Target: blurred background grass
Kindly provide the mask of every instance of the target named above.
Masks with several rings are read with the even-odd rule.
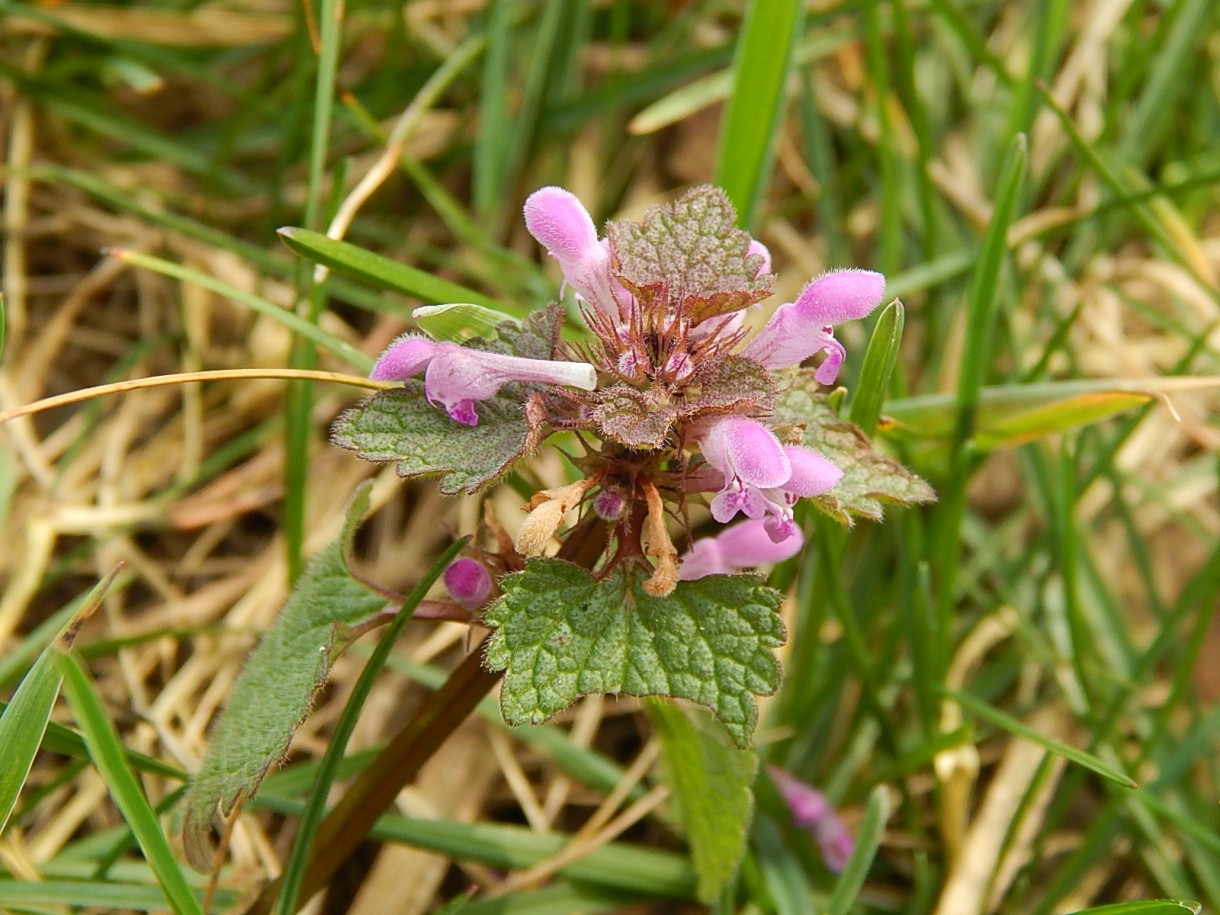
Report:
[[[323,230],[516,309],[548,302],[559,276],[524,233],[518,207],[536,186],[564,184],[601,219],[635,215],[690,183],[721,182],[775,258],[781,302],[828,266],[882,269],[906,307],[905,335],[881,424],[882,438],[940,491],[941,503],[844,532],[811,516],[808,555],[775,577],[791,589],[786,684],[765,709],[759,738],[767,758],[822,788],[855,827],[878,784],[892,800],[876,856],[858,893],[844,888],[764,792],[745,865],[719,911],[1060,912],[1127,900],[1177,896],[1220,908],[1218,789],[1220,520],[1215,389],[1180,390],[1160,378],[1220,376],[1220,84],[1218,11],[1210,1],[759,3],[548,0],[89,3],[0,1],[0,125],[3,154],[5,340],[0,410],[103,382],[184,370],[291,366],[362,372],[343,344],[374,356],[427,297],[316,274],[275,238],[284,224]],[[334,535],[349,491],[375,469],[325,444],[326,424],[357,392],[337,386],[225,380],[134,393],[12,420],[0,428],[0,688],[8,695],[88,589],[122,562],[124,569],[77,641],[94,679],[77,677],[57,721],[76,723],[91,682],[154,803],[167,811],[253,638],[275,614],[303,560]],[[636,702],[590,699],[547,728],[506,732],[488,708],[438,753],[379,833],[314,910],[425,912],[473,884],[505,890],[468,911],[695,911],[689,866],[664,804],[643,808],[656,750]],[[0,842],[0,907],[28,911],[164,909],[154,855],[136,856],[114,782],[74,735],[52,729]],[[347,657],[256,807],[239,816],[213,908],[231,912],[282,866],[311,771],[364,657]],[[394,588],[412,583],[455,533],[474,532],[481,508],[380,474],[362,544],[368,574]],[[369,702],[352,747],[375,747],[465,649],[460,627],[415,624]],[[555,857],[593,814],[604,846]],[[1132,778],[1132,789],[1063,758],[1065,746]],[[845,328],[851,389],[868,328]],[[501,883],[502,870],[542,865],[533,884]],[[318,327],[309,341],[284,327],[284,308]],[[561,479],[564,467],[541,463],[531,483]],[[520,502],[511,490],[491,497],[508,517]],[[1114,401],[1119,388],[1156,394]]]

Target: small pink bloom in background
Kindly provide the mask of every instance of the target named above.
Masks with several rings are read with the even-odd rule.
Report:
[[[715,574],[732,574],[764,564],[774,564],[790,558],[799,552],[803,544],[803,538],[799,529],[794,528],[792,535],[779,542],[772,539],[763,520],[748,520],[726,528],[714,537],[701,538],[694,543],[692,548],[681,560],[678,577],[682,580],[693,580]]]
[[[492,398],[505,383],[528,382],[562,385],[592,390],[597,386],[596,369],[587,363],[529,359],[471,349],[451,342],[438,342],[409,334],[398,338],[383,353],[374,365],[370,378],[383,381],[404,380],[425,370],[425,391],[430,403],[441,403],[455,421],[470,426],[479,424],[474,402]]]
[[[452,562],[443,573],[443,581],[451,597],[464,608],[472,611],[482,606],[490,597],[493,586],[491,576],[486,566],[473,558],[461,557]]]
[[[814,375],[821,384],[833,384],[845,355],[843,347],[833,336],[833,325],[865,317],[879,305],[884,294],[885,280],[881,274],[867,270],[845,269],[827,273],[811,282],[794,302],[781,305],[760,332],[743,350],[743,354],[774,370],[798,364],[818,351],[824,351],[828,356]]]
[[[843,870],[854,848],[854,839],[845,824],[822,793],[776,766],[768,766],[768,773],[775,784],[788,808],[793,824],[799,828],[808,831],[822,853],[823,859],[829,869],[837,873]]]

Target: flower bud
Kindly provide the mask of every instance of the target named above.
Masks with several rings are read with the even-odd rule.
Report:
[[[443,581],[451,597],[466,610],[474,610],[483,605],[491,595],[493,585],[490,573],[484,564],[472,558],[460,557],[452,562],[443,572]]]

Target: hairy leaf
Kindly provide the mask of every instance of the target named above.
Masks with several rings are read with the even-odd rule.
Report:
[[[731,203],[720,189],[705,185],[692,188],[676,201],[647,211],[641,223],[611,222],[607,226],[613,270],[618,279],[637,296],[645,308],[667,299],[671,305],[678,306],[694,323],[744,308],[773,294],[773,275],[757,276],[764,262],[760,255],[747,255],[751,236],[735,227],[736,215]]]
[[[439,484],[442,493],[474,492],[500,478],[517,459],[536,446],[537,431],[527,419],[525,403],[530,393],[541,386],[517,383],[505,385],[497,395],[476,405],[480,423],[470,427],[452,420],[444,410],[428,402],[422,379],[407,379],[401,388],[380,392],[341,414],[332,426],[331,441],[371,461],[396,461],[399,476],[444,474]],[[535,313],[519,325],[510,321],[496,325],[496,340],[472,340],[468,345],[473,348],[537,359],[550,359],[554,353],[562,312],[555,306]]]
[[[774,384],[768,371],[756,361],[745,357],[731,356],[705,362],[695,377],[675,392],[659,387],[639,389],[626,384],[615,385],[594,395],[597,402],[591,414],[602,436],[635,449],[659,448],[664,444],[674,424],[680,419],[689,420],[706,413],[751,412],[765,413],[770,411],[774,397]]]
[[[758,764],[757,754],[753,750],[735,747],[727,739],[724,731],[701,709],[685,710],[675,704],[656,701],[648,704],[648,712],[659,742],[666,779],[691,848],[691,856],[698,878],[698,897],[705,903],[712,902],[732,877],[743,856],[753,810],[753,786]]]
[[[452,420],[445,411],[427,402],[422,381],[409,378],[402,388],[380,392],[340,415],[331,429],[331,441],[370,461],[397,461],[397,472],[402,477],[443,474],[439,485],[442,493],[474,492],[496,480],[533,444],[520,390],[524,385],[507,385],[496,397],[478,403],[479,424],[469,427]]]
[[[625,384],[618,384],[596,394],[597,403],[590,414],[598,425],[601,436],[635,449],[655,449],[663,445],[679,413],[666,391],[660,388],[640,390]]]
[[[485,659],[489,669],[506,671],[501,697],[502,714],[510,724],[541,723],[586,693],[680,696],[707,706],[717,714],[738,746],[747,746],[758,716],[753,695],[770,695],[779,686],[780,668],[771,650],[783,643],[784,629],[776,611],[781,595],[752,576],[717,575],[681,583],[666,597],[652,597],[641,588],[647,571],[620,567],[601,581],[569,562],[537,558],[501,583],[505,594],[488,609],[485,622],[494,630]]]
[[[770,412],[774,401],[775,384],[769,371],[753,359],[740,356],[730,356],[705,362],[706,370],[695,377],[696,385],[688,386],[688,400],[681,415],[688,418],[700,413],[710,411],[739,412]]]
[[[935,493],[928,484],[901,465],[876,451],[867,436],[856,426],[840,419],[831,406],[827,395],[821,393],[811,369],[797,369],[783,374],[773,414],[778,425],[790,427],[794,438],[800,438],[803,444],[828,458],[843,471],[843,478],[828,492],[810,500],[820,509],[841,523],[851,525],[855,515],[878,521],[883,517],[883,503],[914,504],[935,501]]]
[[[344,555],[368,504],[368,487],[361,489],[350,506],[342,535],[323,552],[300,579],[276,621],[266,633],[248,659],[211,734],[211,743],[199,773],[191,780],[184,802],[183,838],[189,862],[200,871],[211,870],[213,853],[210,827],[218,809],[227,816],[240,798],[254,792],[270,766],[283,757],[293,733],[307,714],[318,689],[324,684],[329,670],[333,645],[343,625],[366,619],[386,605],[384,599],[351,576]]]

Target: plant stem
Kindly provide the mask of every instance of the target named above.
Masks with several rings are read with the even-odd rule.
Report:
[[[370,833],[378,818],[389,808],[401,790],[415,779],[423,765],[474,710],[502,677],[502,672],[488,672],[481,664],[487,641],[486,637],[459,665],[441,687],[423,702],[414,715],[353,783],[348,792],[320,823],[296,902],[302,906],[326,885]],[[570,531],[557,556],[590,568],[607,546],[608,524],[592,514]],[[247,915],[269,915],[281,889],[282,877],[269,884],[247,911]]]
[[[298,900],[301,906],[325,886],[365,839],[380,816],[393,802],[401,790],[415,778],[423,765],[466,718],[499,680],[501,675],[485,670],[481,664],[485,640],[454,671],[443,685],[423,702],[415,714],[352,785],[345,795],[320,824]],[[248,915],[268,915],[279,893],[279,878],[266,887],[248,911]]]

